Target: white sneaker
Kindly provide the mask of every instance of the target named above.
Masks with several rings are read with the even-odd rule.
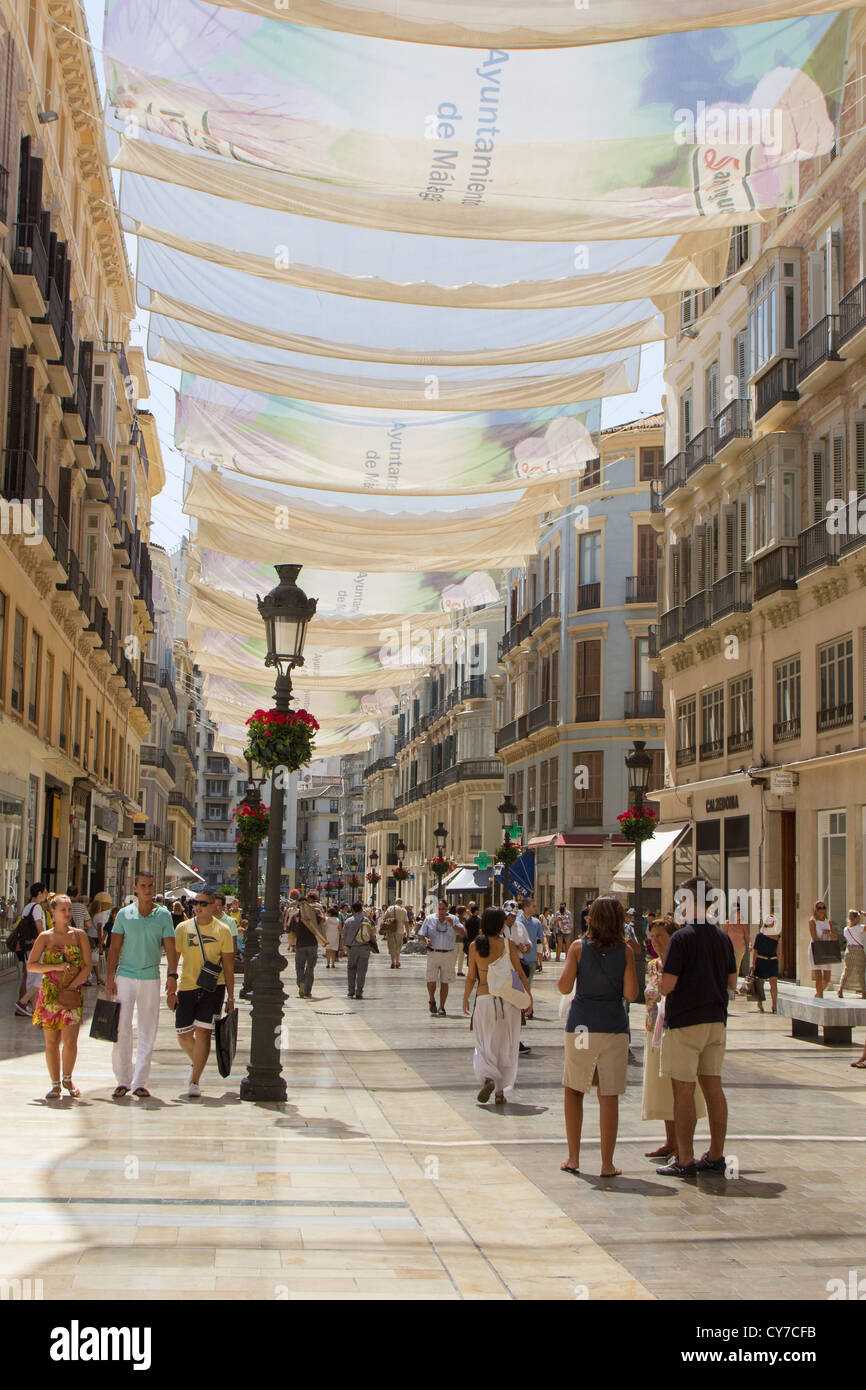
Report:
[[[193,1084],[193,1070],[191,1067],[187,1082],[188,1086]]]
[[[187,1095],[190,1097],[198,1097],[202,1094],[200,1086],[191,1081],[190,1082],[187,1089]]]

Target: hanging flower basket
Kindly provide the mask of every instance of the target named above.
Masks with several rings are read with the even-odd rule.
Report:
[[[375,869],[367,872],[365,876],[368,883],[375,885],[379,883],[381,879],[381,875]]]
[[[642,842],[652,837],[658,822],[658,814],[650,808],[646,807],[640,810],[633,808],[617,816],[622,836],[633,843]]]
[[[236,840],[239,846],[250,847],[263,842],[267,838],[269,827],[269,808],[260,803],[251,803],[244,801],[232,812],[236,825]]]
[[[315,750],[314,735],[320,726],[313,716],[303,709],[282,714],[275,709],[265,710],[259,709],[247,720],[248,740],[244,756],[268,770],[283,766],[289,771],[295,771],[309,763]]]
[[[343,888],[345,882],[340,878],[338,878],[333,881],[333,887],[335,890],[339,890]]]
[[[357,875],[352,875],[348,880],[348,886],[354,888],[361,887],[362,881]]]
[[[410,875],[410,871],[404,867],[399,866],[394,868],[392,876],[396,882],[403,882],[409,879]]]
[[[434,875],[438,877],[443,877],[454,870],[456,867],[455,863],[448,857],[437,855],[428,861],[429,867]]]
[[[505,866],[510,866],[514,864],[520,856],[521,850],[519,845],[509,841],[508,843],[504,842],[499,846],[495,854],[495,862],[499,863]]]

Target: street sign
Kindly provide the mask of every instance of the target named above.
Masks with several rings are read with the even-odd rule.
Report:
[[[490,857],[486,852],[482,851],[476,856],[474,862],[477,868],[482,871],[486,870],[490,867],[491,861]]]
[[[773,770],[770,776],[770,785],[769,790],[772,795],[782,796],[793,792],[794,788],[794,776],[793,772],[781,770]]]

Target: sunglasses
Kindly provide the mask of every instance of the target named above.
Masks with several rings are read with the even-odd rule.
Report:
[[[206,900],[193,900],[193,907],[210,906],[210,902]]]

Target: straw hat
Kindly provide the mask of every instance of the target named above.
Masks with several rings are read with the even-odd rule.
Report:
[[[111,895],[105,891],[101,891],[93,897],[91,905],[98,908],[110,907],[113,900]]]

